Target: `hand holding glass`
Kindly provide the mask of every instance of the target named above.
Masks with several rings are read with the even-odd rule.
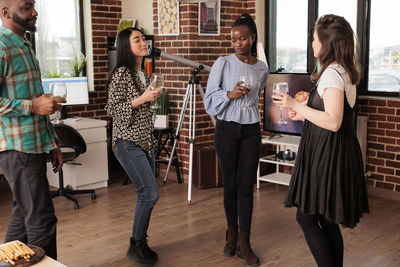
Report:
[[[280,82],[278,83],[274,83],[273,86],[273,90],[277,90],[287,94],[289,91],[288,84],[285,82]],[[285,124],[289,123],[287,121],[283,120],[282,115],[282,107],[280,107],[280,119],[275,123],[280,124]],[[274,95],[278,95],[277,93],[273,92],[272,95],[272,99]]]
[[[66,100],[67,94],[67,88],[64,82],[57,82],[59,83],[55,83],[51,84],[51,91],[52,97],[55,97],[62,98],[65,100]],[[59,118],[61,118],[59,109],[55,112],[55,116],[54,123],[59,124],[64,122]]]
[[[250,92],[252,88],[252,83],[253,85],[252,79],[250,75],[242,75],[244,76],[240,76],[240,80],[242,83],[241,85],[247,89],[247,92]],[[248,99],[249,97],[246,93],[245,98],[245,108],[250,108],[250,106],[248,102],[249,101]]]
[[[155,73],[153,74],[152,74],[150,82],[151,86],[150,89],[153,91],[160,91],[163,89],[164,85],[164,78],[163,74]],[[153,109],[157,109],[161,107],[155,102],[153,102],[150,107]]]

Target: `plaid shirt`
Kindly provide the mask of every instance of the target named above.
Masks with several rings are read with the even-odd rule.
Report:
[[[45,153],[57,147],[54,129],[49,120],[48,116],[40,115],[32,113],[32,100],[39,97],[44,93],[42,88],[39,64],[29,42],[4,26],[0,26],[0,31],[0,151],[15,150],[27,153]]]

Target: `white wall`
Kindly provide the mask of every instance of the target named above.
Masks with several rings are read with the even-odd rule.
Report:
[[[136,27],[143,28],[147,34],[153,34],[153,0],[122,0],[122,19],[136,19]]]
[[[265,26],[264,28],[265,22],[265,1],[263,0],[256,0],[256,18],[255,22],[257,27],[258,37],[258,41],[261,42],[265,48]]]

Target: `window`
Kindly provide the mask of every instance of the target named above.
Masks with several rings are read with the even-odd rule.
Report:
[[[375,92],[391,92],[400,93],[400,66],[399,62],[400,58],[400,35],[395,33],[400,26],[400,22],[398,17],[400,8],[400,1],[396,0],[375,0],[371,2],[370,27],[369,54],[369,64],[368,91]]]
[[[270,66],[272,72],[311,73],[315,67],[315,62],[311,46],[312,41],[310,37],[316,20],[319,16],[326,14],[336,14],[344,17],[348,20],[357,36],[360,44],[360,63],[362,67],[363,78],[360,84],[360,93],[373,95],[398,96],[400,89],[400,36],[396,31],[400,26],[400,21],[397,16],[400,9],[400,1],[395,0],[279,0],[266,0],[266,23],[267,55]]]
[[[35,6],[38,13],[37,30],[35,37],[35,48],[37,57],[39,61],[43,77],[56,76],[60,75],[65,76],[72,76],[72,64],[76,56],[78,60],[82,59],[83,55],[81,51],[83,51],[83,41],[81,35],[82,30],[81,23],[81,5],[79,0],[65,1],[43,0],[37,0]]]
[[[326,14],[333,14],[341,16],[345,18],[350,24],[354,32],[356,33],[357,25],[357,0],[334,0],[336,1],[328,0],[319,0],[318,3],[318,17],[319,17]]]
[[[274,2],[275,5],[271,11],[275,11],[275,16],[271,14],[273,19],[270,23],[270,31],[273,42],[268,46],[269,62],[271,71],[288,72],[307,72],[307,40],[308,36],[307,31],[307,18],[308,0],[280,0]]]

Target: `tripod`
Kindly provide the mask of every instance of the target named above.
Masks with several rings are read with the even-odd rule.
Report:
[[[203,99],[204,95],[204,92],[198,80],[195,76],[204,68],[202,64],[199,67],[194,69],[191,75],[191,79],[189,80],[183,104],[178,123],[170,156],[166,173],[164,178],[163,183],[165,183],[170,169],[175,152],[178,138],[179,139],[181,130],[185,116],[188,103],[189,103],[189,131],[188,135],[190,148],[189,165],[188,188],[188,200],[189,206],[191,203],[191,192],[192,182],[193,152],[195,140],[195,126],[196,104],[196,92],[198,88]],[[211,116],[212,120],[215,126],[215,118]]]

